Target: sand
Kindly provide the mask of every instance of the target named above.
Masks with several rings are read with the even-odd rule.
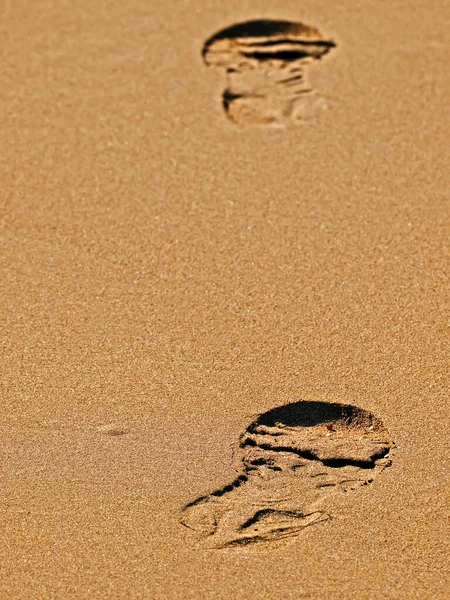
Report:
[[[2,366],[0,517],[0,598],[8,599],[372,599],[442,599],[450,597],[448,559],[448,348],[445,337],[448,314],[448,152],[450,128],[447,35],[450,9],[447,2],[285,0],[281,3],[206,0],[164,1],[4,0],[1,10]],[[213,549],[182,523],[185,506],[229,484],[238,474],[233,458],[248,425],[277,406],[302,401],[349,404],[378,417],[392,440],[391,463],[368,485],[327,497],[327,517],[285,539]],[[235,104],[227,117],[220,99],[226,85],[225,71],[203,63],[202,44],[221,29],[247,20],[266,18],[305,22],[336,43],[327,55],[307,66],[314,104],[281,124],[248,116],[254,107]],[[332,423],[320,435],[341,435]]]

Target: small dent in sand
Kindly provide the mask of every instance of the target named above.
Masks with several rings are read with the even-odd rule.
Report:
[[[122,436],[128,434],[129,430],[118,425],[114,424],[108,424],[97,427],[98,432],[111,437],[118,436]]]

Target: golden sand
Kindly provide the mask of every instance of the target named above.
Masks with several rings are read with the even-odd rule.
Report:
[[[446,325],[448,318],[448,151],[450,135],[448,60],[448,3],[417,2],[243,1],[191,0],[166,2],[102,0],[5,0],[0,9],[1,53],[2,355],[0,519],[0,599],[92,599],[177,599],[444,600],[450,596],[448,562],[448,407]],[[233,459],[240,436],[260,414],[297,400],[350,404],[379,417],[395,445],[395,458],[369,485],[331,496],[326,508],[331,518],[317,521],[282,542],[206,549],[181,522],[185,505],[230,483],[237,475]],[[206,66],[201,53],[206,40],[222,29],[251,19],[281,19],[308,24],[336,44],[323,59],[310,61],[304,72],[311,89],[292,117],[283,120],[271,90],[271,114],[247,90],[234,108],[235,122],[223,111],[224,71]],[[280,73],[251,62],[251,90]]]

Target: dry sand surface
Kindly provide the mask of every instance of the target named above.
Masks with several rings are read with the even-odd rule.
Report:
[[[447,1],[215,0],[2,0],[1,10],[2,389],[0,419],[0,600],[101,599],[311,599],[449,599],[448,401],[445,330],[448,315],[449,149],[450,136],[448,35],[450,7]],[[253,19],[277,19],[306,23],[290,37],[259,30],[252,36],[212,36],[222,29]]]

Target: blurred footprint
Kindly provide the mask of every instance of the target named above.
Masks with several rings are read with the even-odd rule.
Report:
[[[326,104],[308,84],[305,78],[305,68],[313,61],[319,59],[337,45],[331,40],[323,36],[316,28],[300,23],[275,20],[252,20],[223,29],[208,39],[203,46],[202,54],[206,65],[222,68],[226,71],[227,86],[222,95],[223,107],[228,117],[235,123],[241,125],[281,125],[302,120],[312,116]]]

